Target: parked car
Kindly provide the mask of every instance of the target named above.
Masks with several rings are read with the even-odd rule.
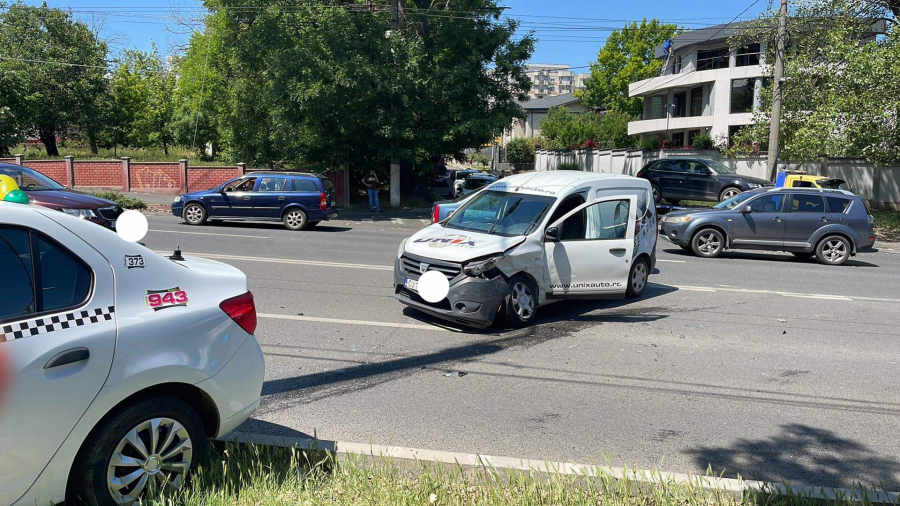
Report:
[[[807,174],[805,171],[783,171],[778,173],[775,184],[776,187],[799,187],[814,188],[851,190],[850,186],[843,179],[812,175]]]
[[[333,183],[325,176],[305,173],[283,172],[260,172],[247,174],[212,189],[184,194],[175,198],[171,208],[173,214],[184,219],[189,225],[201,225],[210,219],[219,220],[247,220],[282,221],[286,228],[293,230],[303,230],[314,226],[322,221],[337,218]]]
[[[828,265],[840,265],[859,252],[870,250],[874,246],[875,238],[873,227],[874,220],[864,200],[848,191],[798,188],[769,188],[745,192],[717,205],[711,209],[676,211],[663,216],[660,221],[660,233],[671,242],[701,257],[714,258],[727,249],[757,249],[790,252],[801,258],[816,256],[821,263]]]
[[[465,180],[460,195],[465,196],[470,194],[498,180],[497,177],[487,174],[471,174]]]
[[[21,190],[27,194],[31,204],[53,209],[100,225],[114,230],[116,221],[123,210],[117,203],[88,194],[69,189],[50,178],[28,167],[4,163],[0,163],[0,174],[12,177],[16,182]]]
[[[180,485],[204,457],[208,439],[224,436],[245,421],[258,406],[264,377],[264,358],[255,336],[256,312],[245,274],[233,267],[210,260],[181,256],[164,257],[109,230],[65,214],[35,206],[0,202],[0,263],[3,269],[3,295],[0,299],[0,349],[6,352],[13,377],[0,407],[0,504],[129,504],[147,501],[146,492],[156,487]]]
[[[769,180],[736,174],[735,170],[709,159],[691,158],[669,158],[650,162],[637,173],[637,177],[650,181],[654,195],[654,200],[658,203],[663,199],[673,204],[677,204],[682,200],[690,200],[719,202],[727,200],[744,191],[757,188],[774,186]]]
[[[455,199],[451,200],[438,201],[434,203],[432,213],[432,223],[437,223],[444,220],[453,212],[470,199],[485,189],[486,186],[468,194],[459,196]]]
[[[453,192],[451,188],[451,183],[447,177],[436,177],[433,184],[434,189],[433,193],[436,198],[447,199],[452,197]]]
[[[461,191],[465,180],[469,175],[482,173],[480,171],[469,169],[462,170],[456,169],[447,171],[447,179],[451,192],[451,198],[455,198],[458,197]]]
[[[438,317],[464,325],[481,328],[489,326],[500,312],[514,327],[533,324],[538,307],[554,301],[567,299],[636,297],[641,295],[655,264],[656,218],[649,183],[645,180],[623,175],[553,171],[510,176],[491,184],[470,198],[446,220],[426,227],[401,243],[394,269],[395,297],[402,303]],[[426,301],[417,293],[420,276],[431,270],[442,272],[450,282],[449,294],[436,304]]]

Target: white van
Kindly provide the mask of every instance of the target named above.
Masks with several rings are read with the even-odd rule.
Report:
[[[651,187],[647,180],[621,175],[563,171],[523,173],[507,177],[490,185],[441,222],[430,225],[401,243],[394,269],[395,297],[403,303],[429,314],[461,324],[481,328],[490,326],[499,311],[515,326],[528,326],[534,321],[537,308],[555,300],[577,298],[595,299],[633,297],[641,295],[656,262],[657,222]],[[447,297],[436,303],[427,302],[417,293],[418,278],[428,270],[439,270],[447,276],[451,287]]]

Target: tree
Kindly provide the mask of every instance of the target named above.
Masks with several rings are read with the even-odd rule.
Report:
[[[783,107],[780,140],[780,159],[798,161],[815,159],[821,156],[866,158],[881,163],[895,163],[900,161],[900,76],[900,34],[893,19],[887,26],[894,26],[884,36],[872,37],[873,21],[892,17],[890,2],[865,4],[861,7],[839,0],[806,0],[793,5],[788,22],[789,48],[785,55],[785,82],[783,86]],[[761,106],[754,116],[754,124],[736,134],[728,154],[742,154],[767,146],[772,87],[767,85],[761,92]],[[766,13],[745,35],[734,40],[735,45],[746,43],[749,39],[773,41],[774,14]],[[767,61],[774,59],[774,43],[767,45]]]
[[[655,48],[676,34],[678,30],[677,25],[664,23],[654,19],[649,22],[645,19],[640,22],[632,22],[621,30],[612,31],[598,55],[596,62],[591,64],[591,76],[585,83],[585,87],[576,93],[587,106],[594,108],[618,109],[630,115],[641,115],[644,101],[639,97],[629,98],[628,93],[629,83],[658,76],[664,63],[655,57]]]
[[[86,127],[89,138],[94,135],[97,123],[89,119],[97,117],[97,111],[106,83],[104,75],[107,70],[107,46],[85,23],[74,20],[70,13],[44,5],[36,7],[17,2],[11,5],[1,4],[0,13],[0,75],[15,74],[17,95],[12,97],[0,93],[0,108],[7,107],[8,112],[31,131],[36,131],[49,156],[59,156],[56,138],[74,127]]]
[[[207,116],[218,125],[222,143],[232,157],[268,165],[288,165],[317,159],[332,167],[349,161],[365,170],[383,165],[390,157],[392,143],[402,164],[408,191],[442,154],[461,154],[465,148],[483,145],[502,132],[521,112],[515,101],[524,99],[529,86],[524,66],[534,45],[531,37],[513,40],[516,22],[499,20],[503,10],[492,0],[451,0],[445,3],[452,16],[435,11],[427,1],[401,2],[402,28],[386,38],[390,18],[385,4],[351,3],[320,0],[287,6],[281,1],[234,1],[208,0],[207,38],[195,37],[185,63],[199,76],[207,75],[207,86],[219,87],[214,100],[228,107]],[[199,100],[202,78],[191,77],[194,92],[184,94],[204,111],[209,105]]]
[[[506,151],[506,158],[508,162],[515,164],[526,164],[534,162],[535,152],[535,145],[531,138],[517,138],[509,141],[505,147]]]
[[[607,149],[630,148],[637,147],[638,141],[636,137],[627,135],[627,123],[636,119],[623,112],[615,110],[604,113],[596,113],[590,112],[578,114],[571,113],[564,106],[558,106],[550,109],[547,116],[541,123],[541,135],[547,140],[549,149],[573,149],[583,147]]]

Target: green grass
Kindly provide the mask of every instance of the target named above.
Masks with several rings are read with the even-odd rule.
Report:
[[[367,461],[359,457],[336,461],[330,457],[291,449],[228,445],[226,450],[211,451],[210,456],[194,476],[191,486],[152,500],[148,504],[201,506],[234,505],[357,504],[378,505],[467,505],[480,504],[503,505],[741,505],[793,505],[814,504],[811,500],[796,497],[771,496],[748,492],[738,497],[688,484],[670,482],[648,485],[628,480],[617,480],[605,474],[594,478],[569,475],[541,475],[515,471],[463,469],[457,466],[440,466],[424,463],[402,463],[398,461]],[[829,501],[830,504],[850,504],[845,501]]]
[[[900,211],[879,211],[873,210],[874,224],[876,231],[883,235],[890,235],[894,237],[894,240],[900,240]]]
[[[90,192],[92,195],[109,200],[114,201],[122,207],[126,209],[142,210],[147,208],[147,204],[140,199],[123,195],[117,192],[109,191],[102,191],[98,192]]]
[[[133,162],[176,162],[182,159],[187,159],[189,164],[197,166],[208,165],[233,165],[229,162],[218,160],[209,160],[201,159],[196,151],[189,148],[176,146],[170,147],[167,155],[162,148],[137,148],[99,149],[97,154],[92,154],[87,146],[76,146],[70,144],[66,146],[57,146],[61,156],[55,157],[49,157],[43,147],[30,147],[26,148],[21,144],[11,151],[24,155],[26,160],[42,160],[61,159],[67,155],[74,156],[76,160],[117,160],[123,157],[130,157]]]

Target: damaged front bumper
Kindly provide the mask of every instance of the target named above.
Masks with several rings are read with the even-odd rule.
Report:
[[[395,261],[394,272],[395,298],[404,304],[431,315],[458,324],[478,328],[486,328],[492,324],[501,305],[509,293],[509,287],[506,279],[501,275],[491,279],[487,279],[468,276],[461,272],[451,279],[447,297],[436,303],[430,303],[421,298],[417,292],[406,287],[406,279],[418,280],[421,274],[404,270],[400,257]],[[433,262],[433,260],[406,255],[407,259],[411,258],[425,262]]]

